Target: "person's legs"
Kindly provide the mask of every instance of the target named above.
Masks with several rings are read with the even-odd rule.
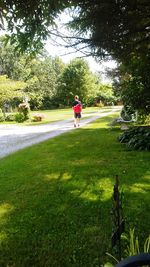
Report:
[[[78,126],[77,125],[77,113],[74,113],[74,127]]]
[[[80,122],[81,114],[79,113],[74,113],[74,127],[75,127],[79,126],[78,127],[80,126]]]
[[[77,118],[77,122],[78,128],[80,126],[80,122],[81,114],[79,112]]]

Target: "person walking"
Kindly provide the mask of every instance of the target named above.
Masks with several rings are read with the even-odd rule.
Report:
[[[76,95],[74,99],[74,101],[72,105],[72,108],[74,112],[74,127],[80,126],[80,122],[82,109],[82,105],[80,101],[79,102],[79,97]]]

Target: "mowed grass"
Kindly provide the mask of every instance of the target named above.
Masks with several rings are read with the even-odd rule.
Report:
[[[29,125],[43,124],[51,122],[59,121],[60,120],[64,120],[72,118],[73,120],[73,113],[72,108],[67,108],[65,109],[60,109],[35,111],[31,111],[30,114],[30,118],[28,121],[24,122],[24,124]],[[82,110],[82,116],[87,115],[91,116],[93,112],[99,112],[101,113],[112,110],[111,109],[111,107],[108,106],[100,108],[98,107],[87,107]],[[44,115],[44,119],[40,122],[33,122],[32,119],[35,114],[42,114]]]
[[[28,120],[21,123],[17,123],[16,121],[8,122],[9,121],[1,122],[0,123],[1,124],[17,124],[18,126],[21,125],[35,125],[44,124],[61,120],[73,119],[73,113],[72,108],[65,108],[67,109],[62,109],[44,110],[34,111],[30,111],[29,118]],[[105,106],[105,107],[98,108],[100,107],[87,107],[82,110],[82,113],[84,115],[82,116],[90,114],[88,115],[91,116],[93,112],[99,112],[101,113],[112,110],[110,106]],[[44,115],[44,119],[43,117],[42,121],[36,122],[33,121],[33,118],[35,114],[40,114]],[[7,115],[10,115],[12,113],[7,113]]]
[[[112,226],[110,214],[112,203],[112,196],[115,174],[120,175],[120,182],[124,192],[124,213],[127,219],[126,229],[134,226],[141,243],[148,236],[150,227],[149,213],[150,209],[150,152],[143,152],[127,151],[124,145],[116,141],[119,134],[119,129],[115,130],[110,130],[108,124],[112,119],[113,115],[108,117],[102,118],[83,128],[80,128],[18,152],[5,158],[0,160],[0,266],[25,267],[97,267],[104,263],[106,259],[106,251],[111,252],[111,230]]]

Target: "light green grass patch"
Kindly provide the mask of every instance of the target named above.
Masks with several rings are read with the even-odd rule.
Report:
[[[138,235],[141,240],[145,240],[149,233],[150,225],[149,219],[150,199],[149,189],[150,171],[149,158],[150,160],[150,152],[127,151],[124,145],[116,141],[119,134],[119,129],[114,129],[110,130],[109,125],[110,121],[115,117],[112,115],[98,120],[82,128],[77,129],[18,152],[5,158],[0,160],[0,198],[2,219],[0,226],[0,237],[1,241],[0,250],[0,266],[8,266],[23,267],[27,266],[34,267],[48,266],[57,267],[89,267],[101,266],[106,260],[106,251],[111,252],[111,232],[112,226],[110,214],[112,203],[112,198],[111,200],[116,173],[120,176],[120,182],[124,192],[124,213],[128,221],[127,226],[135,226]],[[142,190],[135,190],[139,187]]]

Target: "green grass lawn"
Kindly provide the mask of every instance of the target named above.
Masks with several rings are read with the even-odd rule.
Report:
[[[124,213],[127,219],[126,229],[134,226],[137,234],[142,242],[148,236],[150,227],[149,213],[150,209],[150,152],[143,152],[127,151],[124,145],[116,141],[120,129],[109,129],[108,124],[112,119],[112,115],[98,120],[86,126],[54,138],[42,143],[23,150],[0,160],[0,266],[7,267],[98,267],[106,261],[105,251],[111,252],[110,246],[111,242],[111,221],[110,212],[112,205],[112,194],[115,175],[119,174],[124,194]]]
[[[14,121],[12,122],[7,122],[9,121],[4,122],[0,122],[0,124],[14,124],[14,123],[18,125],[36,125],[48,123],[57,121],[61,120],[65,120],[68,119],[73,118],[73,112],[71,108],[66,108],[68,109],[61,109],[47,110],[31,111],[29,116],[30,116],[29,120],[26,121],[22,123],[18,123]],[[111,107],[108,106],[100,108],[98,107],[88,107],[82,110],[83,115],[88,114],[95,112],[99,112],[104,113],[102,112],[110,111],[111,109]],[[44,115],[44,119],[40,122],[33,122],[33,117],[35,114],[39,114],[39,113]],[[10,114],[9,112],[7,115]]]

